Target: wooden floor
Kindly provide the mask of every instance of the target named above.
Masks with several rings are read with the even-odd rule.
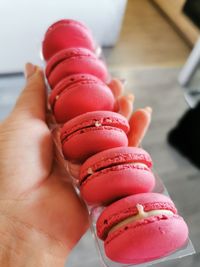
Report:
[[[129,0],[128,3],[119,40],[114,49],[107,49],[106,54],[106,58],[110,68],[133,68],[155,66],[168,67],[181,66],[185,61],[190,51],[190,49],[183,40],[171,26],[162,16],[149,0]]]

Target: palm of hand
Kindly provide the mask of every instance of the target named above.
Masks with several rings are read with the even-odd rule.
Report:
[[[66,175],[61,168],[58,167],[53,157],[53,146],[51,134],[45,122],[39,118],[36,118],[29,114],[23,114],[15,110],[0,126],[0,205],[1,213],[5,215],[11,225],[18,228],[20,233],[20,238],[24,239],[28,236],[32,235],[35,241],[40,240],[39,244],[36,242],[37,247],[42,249],[48,245],[48,249],[54,252],[58,256],[66,256],[68,249],[72,248],[87,228],[87,213],[78,197],[77,197],[71,184],[63,179]]]

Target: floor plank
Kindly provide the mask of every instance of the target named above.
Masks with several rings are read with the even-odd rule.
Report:
[[[152,4],[147,0],[129,0],[128,3],[122,28],[119,40],[114,49],[109,49],[105,50],[107,61],[110,67],[118,68],[122,69],[126,68],[154,66],[179,66],[184,63],[190,51],[190,49],[183,40]]]

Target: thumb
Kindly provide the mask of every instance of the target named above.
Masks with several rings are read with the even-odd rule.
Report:
[[[14,108],[13,113],[15,113],[15,115],[22,116],[30,117],[45,120],[46,100],[46,89],[44,80],[44,76],[42,70],[37,66],[30,63],[27,63],[25,67],[25,73],[26,83],[25,87],[19,97]]]

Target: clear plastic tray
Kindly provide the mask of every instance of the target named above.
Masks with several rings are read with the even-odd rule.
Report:
[[[102,265],[102,266],[109,267],[138,267],[136,266],[144,267],[148,266],[162,262],[174,259],[176,259],[191,255],[195,253],[195,250],[192,243],[190,239],[189,238],[186,244],[186,245],[173,253],[166,257],[161,258],[147,263],[134,265],[135,264],[120,264],[112,261],[107,258],[104,251],[103,241],[102,241],[97,237],[96,230],[96,222],[101,212],[103,211],[104,207],[99,207],[95,208],[91,208],[89,209],[91,229],[92,234],[95,240],[96,245],[98,252]],[[166,188],[163,184],[160,178],[156,175],[156,186],[153,191],[154,192],[163,194],[169,196],[168,192]]]
[[[96,222],[99,216],[105,207],[103,206],[88,206],[86,202],[86,205],[88,209],[88,210],[90,221],[90,227],[92,235],[95,241],[95,244],[98,252],[100,263],[101,261],[102,266],[107,267],[144,267],[170,260],[178,259],[187,256],[191,255],[195,253],[195,250],[192,243],[190,239],[188,239],[187,244],[183,247],[166,257],[161,258],[147,263],[134,265],[135,264],[122,264],[114,262],[107,258],[104,251],[103,241],[101,240],[97,237],[96,228]],[[59,138],[59,127],[53,124],[50,125],[50,126],[52,130],[53,139],[57,149],[60,156],[64,160],[61,149],[61,144]],[[156,185],[153,191],[154,192],[163,194],[169,196],[169,194],[161,179],[159,177],[155,172],[155,169],[154,172],[156,179]],[[80,195],[78,182],[74,177],[70,176],[72,182],[78,194]],[[67,173],[69,173],[68,170],[68,166],[67,161],[64,167],[65,167]]]
[[[99,216],[105,207],[101,206],[97,207],[89,206],[86,204],[90,220],[90,225],[91,233],[94,239],[94,242],[96,246],[99,257],[99,260],[102,266],[107,267],[144,267],[163,262],[170,260],[179,259],[183,257],[191,255],[195,253],[195,250],[192,243],[190,238],[185,246],[166,257],[161,258],[147,263],[137,265],[131,264],[122,264],[114,262],[107,258],[104,251],[103,242],[97,237],[96,228],[96,222]],[[48,103],[49,114],[50,112],[49,128],[51,129],[54,142],[59,155],[63,160],[63,164],[66,170],[68,176],[69,176],[68,167],[67,161],[64,160],[63,155],[61,149],[60,137],[60,133],[59,128],[61,125],[56,124],[54,117],[51,112],[50,107]],[[153,191],[159,193],[169,196],[169,194],[161,179],[159,178],[154,169],[154,173],[156,178],[156,185]],[[79,186],[78,182],[74,177],[70,177],[76,191],[80,196]],[[104,61],[105,61],[101,48],[97,46],[96,51],[96,55]],[[45,63],[42,56],[42,53],[40,53],[40,56],[43,67],[45,67]],[[48,95],[51,90],[50,89],[46,80],[47,85]]]

